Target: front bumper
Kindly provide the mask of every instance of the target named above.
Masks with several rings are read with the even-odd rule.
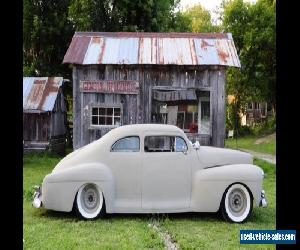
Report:
[[[38,208],[42,207],[42,195],[41,188],[38,186],[36,186],[34,187],[35,191],[33,197],[33,199],[32,206],[36,208]]]
[[[265,196],[265,192],[263,189],[261,192],[261,196],[259,204],[260,207],[267,207],[268,205],[268,204],[267,200]]]

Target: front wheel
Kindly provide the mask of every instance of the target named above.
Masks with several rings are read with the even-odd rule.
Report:
[[[79,217],[84,219],[89,220],[95,219],[101,217],[105,214],[105,203],[102,191],[99,189],[97,185],[93,184],[85,184],[79,189],[75,198],[75,209],[76,213]]]
[[[249,191],[245,186],[239,183],[236,183],[228,187],[224,193],[221,203],[221,211],[223,216],[225,220],[232,222],[238,223],[242,223],[246,221],[249,217],[252,211],[253,205],[253,200]]]

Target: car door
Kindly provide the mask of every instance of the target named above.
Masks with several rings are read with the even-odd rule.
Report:
[[[115,208],[115,212],[130,212],[139,211],[141,208],[141,173],[142,165],[141,161],[140,138],[139,136],[128,136],[123,138],[118,139],[112,146],[107,161],[110,165],[110,169],[112,170],[114,178],[115,190],[115,202],[114,206]]]
[[[142,209],[148,211],[168,211],[184,209],[188,208],[190,204],[191,178],[191,164],[189,160],[190,155],[185,140],[179,136],[173,135],[157,135],[149,133],[145,135],[143,142],[144,142],[142,162]]]

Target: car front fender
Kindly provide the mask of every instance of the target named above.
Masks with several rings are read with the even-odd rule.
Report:
[[[218,211],[222,198],[223,194],[227,187],[234,183],[240,183],[246,186],[250,191],[257,205],[259,204],[262,187],[263,176],[263,172],[261,168],[255,165],[249,164],[230,164],[232,165],[227,165],[211,167],[199,170],[196,171],[193,176],[192,186],[191,201],[191,207],[193,211],[202,212],[214,212]]]

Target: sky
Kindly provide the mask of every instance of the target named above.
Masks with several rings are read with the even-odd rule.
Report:
[[[212,21],[215,23],[217,22],[218,16],[215,12],[217,9],[221,4],[222,0],[181,0],[180,3],[181,6],[183,10],[187,8],[188,6],[192,6],[200,3],[203,7],[209,11],[210,11],[212,17]],[[256,3],[256,0],[244,0],[246,2]]]

